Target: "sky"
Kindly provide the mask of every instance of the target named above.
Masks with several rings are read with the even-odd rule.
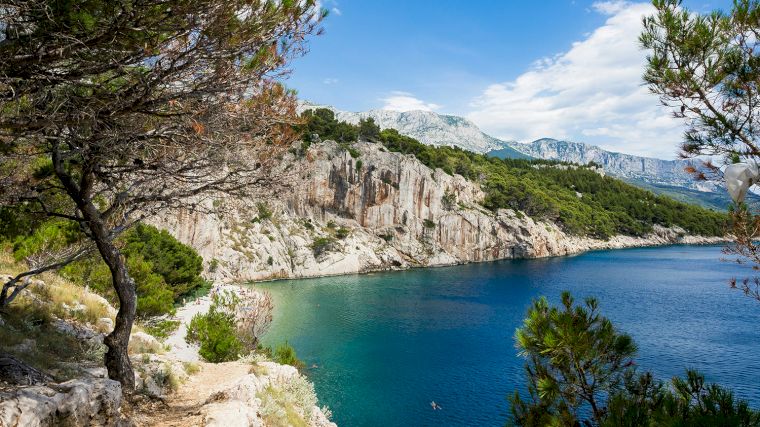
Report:
[[[653,11],[649,2],[574,0],[514,1],[478,0],[321,0],[321,6],[331,11],[324,23],[325,34],[309,41],[309,54],[292,61],[293,72],[285,84],[297,90],[301,99],[353,112],[373,109],[424,110],[467,117],[490,135],[506,140],[529,141],[545,137],[590,143],[612,151],[662,158],[675,158],[684,126],[660,107],[657,97],[649,93],[642,80],[646,53],[638,45],[642,16]],[[698,12],[729,8],[732,0],[686,0],[683,5]]]

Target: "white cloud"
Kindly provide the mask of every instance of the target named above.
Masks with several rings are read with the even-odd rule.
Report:
[[[333,14],[337,16],[341,16],[342,14],[341,10],[337,7],[333,7],[331,10]]]
[[[471,104],[472,109],[468,117],[489,133],[504,138],[524,141],[545,137],[561,138],[597,144],[607,149],[634,154],[673,158],[682,135],[682,123],[670,117],[659,105],[658,99],[644,87],[641,76],[645,68],[645,52],[640,49],[638,42],[642,15],[654,13],[651,4],[616,1],[606,1],[593,4],[595,11],[609,16],[604,24],[582,40],[574,43],[570,50],[554,57],[537,61],[532,68],[512,81],[490,85]]]
[[[408,92],[394,91],[388,97],[379,99],[385,103],[382,109],[386,110],[403,111],[421,110],[426,111],[433,111],[441,108],[441,106],[433,103],[427,103],[415,97]]]
[[[592,8],[596,11],[602,14],[611,16],[619,13],[630,7],[630,3],[626,1],[618,0],[614,0],[610,1],[599,1],[592,4]]]
[[[328,85],[333,85],[339,83],[339,79],[335,78],[327,78],[323,79],[323,84]]]

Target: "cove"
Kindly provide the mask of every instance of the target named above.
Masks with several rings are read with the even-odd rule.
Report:
[[[721,247],[674,246],[593,252],[571,257],[506,261],[406,271],[263,283],[254,286],[271,291],[276,305],[273,323],[264,341],[270,345],[287,339],[308,367],[307,374],[315,385],[321,404],[330,406],[335,421],[342,426],[432,426],[447,425],[503,426],[509,414],[507,395],[524,387],[523,360],[518,355],[512,338],[533,298],[544,295],[557,304],[561,291],[570,290],[577,299],[592,296],[599,298],[602,311],[620,329],[632,335],[639,348],[638,365],[654,372],[659,380],[682,374],[688,366],[702,371],[708,379],[732,388],[738,397],[749,400],[753,408],[760,405],[760,303],[728,288],[728,279],[753,275],[750,268],[721,260]],[[432,411],[431,400],[444,409]]]

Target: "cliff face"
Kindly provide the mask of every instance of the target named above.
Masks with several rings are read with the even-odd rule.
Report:
[[[166,228],[182,241],[195,247],[204,258],[216,280],[235,281],[304,277],[484,261],[508,258],[528,258],[570,254],[586,250],[683,242],[708,243],[709,239],[685,237],[681,231],[660,229],[647,238],[618,237],[605,241],[568,236],[552,223],[537,222],[519,212],[504,209],[494,214],[478,205],[484,195],[477,185],[457,175],[451,176],[440,170],[431,170],[410,155],[386,152],[380,145],[363,142],[353,146],[360,153],[356,159],[336,144],[330,141],[312,146],[302,159],[287,153],[277,173],[280,185],[269,194],[244,200],[221,199],[207,202],[209,207],[218,209],[216,214],[206,214],[183,212],[156,220],[156,225]]]

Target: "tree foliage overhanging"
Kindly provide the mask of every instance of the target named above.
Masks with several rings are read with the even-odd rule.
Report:
[[[559,306],[551,306],[545,297],[534,301],[523,324],[515,333],[516,344],[522,356],[527,359],[525,370],[528,382],[528,398],[516,391],[511,397],[512,417],[511,423],[525,427],[561,426],[734,426],[753,427],[760,426],[760,412],[750,409],[746,401],[736,399],[731,391],[718,385],[706,383],[703,375],[691,370],[687,371],[686,378],[673,378],[668,384],[655,380],[651,372],[638,373],[634,359],[637,349],[631,337],[617,330],[609,319],[602,316],[596,299],[588,298],[581,304],[577,304],[569,293],[564,292]]]
[[[185,296],[200,289],[207,288],[209,284],[201,277],[203,260],[192,247],[182,244],[167,232],[145,224],[138,224],[117,240],[136,285],[138,317],[158,316],[173,312],[175,305]],[[13,236],[0,236],[0,243],[4,239],[12,244],[14,257],[20,261],[53,245],[64,246],[71,242],[79,240],[82,236],[75,224],[61,220],[50,220],[39,225],[32,232],[19,230]],[[113,289],[111,273],[108,267],[97,254],[94,254],[63,267],[61,274],[73,282],[89,287],[108,298],[113,303],[118,302]],[[15,212],[18,221],[28,223],[33,221],[32,217]]]
[[[305,52],[306,38],[319,31],[324,12],[315,0],[283,1],[259,0],[119,0],[7,0],[0,7],[0,204],[33,203],[36,211],[75,223],[86,237],[80,247],[20,274],[36,274],[74,261],[93,246],[109,268],[119,307],[113,330],[104,340],[109,377],[118,380],[127,393],[134,391],[134,376],[127,350],[136,311],[135,284],[124,259],[114,243],[119,234],[147,216],[178,207],[196,208],[201,194],[250,192],[267,179],[266,166],[273,162],[272,150],[291,142],[295,108],[295,95],[279,82],[291,59]],[[19,275],[2,284],[0,300],[23,289]]]
[[[319,109],[302,114],[306,122],[299,129],[307,145],[315,133],[323,140],[334,140],[350,149],[346,144],[357,140],[361,128],[390,151],[413,155],[428,167],[441,169],[448,174],[459,174],[472,181],[479,183],[485,192],[484,206],[492,210],[507,208],[522,211],[536,219],[555,221],[571,234],[584,235],[605,239],[617,234],[640,236],[651,232],[653,225],[678,226],[693,234],[709,236],[725,235],[726,215],[696,206],[678,202],[665,196],[660,196],[610,177],[602,176],[593,165],[576,165],[542,160],[500,159],[447,146],[436,147],[424,144],[393,129],[367,130],[372,126],[365,122],[357,126],[338,121],[329,109]]]

